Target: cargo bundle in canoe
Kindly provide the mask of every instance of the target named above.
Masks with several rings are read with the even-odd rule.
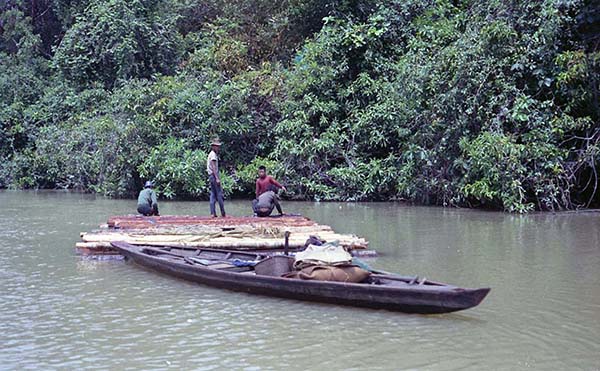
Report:
[[[431,281],[420,280],[416,277],[407,277],[374,271],[366,281],[359,283],[302,280],[280,277],[281,265],[260,264],[274,258],[258,252],[253,253],[212,249],[159,248],[151,246],[135,245],[124,242],[112,242],[113,247],[127,258],[140,265],[171,275],[206,285],[232,290],[277,297],[353,306],[422,314],[445,313],[467,309],[478,305],[489,292],[490,288],[468,289]],[[237,262],[259,262],[255,266],[266,265],[266,269],[259,270],[251,266],[238,266]]]

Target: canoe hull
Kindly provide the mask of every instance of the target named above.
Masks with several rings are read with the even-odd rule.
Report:
[[[424,314],[447,313],[470,308],[479,304],[491,289],[486,288],[474,289],[459,288],[452,286],[436,286],[390,287],[383,285],[376,285],[303,280],[245,274],[223,271],[177,262],[143,253],[143,246],[135,246],[123,243],[112,244],[125,256],[140,265],[169,275],[218,288],[269,296],[342,305]]]

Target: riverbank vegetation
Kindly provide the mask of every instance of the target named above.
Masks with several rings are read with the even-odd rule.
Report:
[[[600,154],[599,95],[600,48],[599,13],[593,1],[460,0],[283,0],[8,0],[0,5],[0,172],[0,187],[27,188],[73,188],[119,197],[135,195],[145,179],[155,179],[162,196],[203,198],[209,192],[204,174],[207,146],[214,135],[222,140],[223,187],[228,195],[251,195],[257,167],[263,163],[286,185],[291,196],[300,199],[343,200],[407,200],[425,204],[491,208],[517,212],[600,206],[598,179]]]

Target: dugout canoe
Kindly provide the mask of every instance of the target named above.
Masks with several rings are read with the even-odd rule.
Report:
[[[212,249],[200,249],[196,250],[135,245],[124,242],[111,243],[126,259],[145,267],[170,275],[210,286],[249,293],[285,298],[343,305],[424,314],[448,313],[475,307],[489,294],[490,288],[464,288],[437,282],[420,280],[416,277],[408,277],[374,271],[367,283],[351,283],[294,279],[257,273],[253,267],[239,267],[234,265],[232,261],[260,262],[272,258],[262,254]]]

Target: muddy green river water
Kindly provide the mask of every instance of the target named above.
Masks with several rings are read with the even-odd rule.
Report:
[[[134,213],[135,200],[112,200],[78,193],[0,191],[0,369],[86,369],[391,370],[600,370],[600,212],[516,215],[468,210],[408,206],[394,203],[317,203],[283,202],[284,211],[303,214],[338,231],[364,236],[381,256],[367,261],[376,268],[419,276],[467,287],[491,286],[492,292],[479,307],[453,314],[424,316],[262,297],[210,288],[154,273],[124,261],[93,261],[80,259],[73,250],[81,232],[94,229],[111,215]],[[208,202],[160,202],[161,214],[208,215]],[[249,201],[225,201],[230,215],[249,215]]]

